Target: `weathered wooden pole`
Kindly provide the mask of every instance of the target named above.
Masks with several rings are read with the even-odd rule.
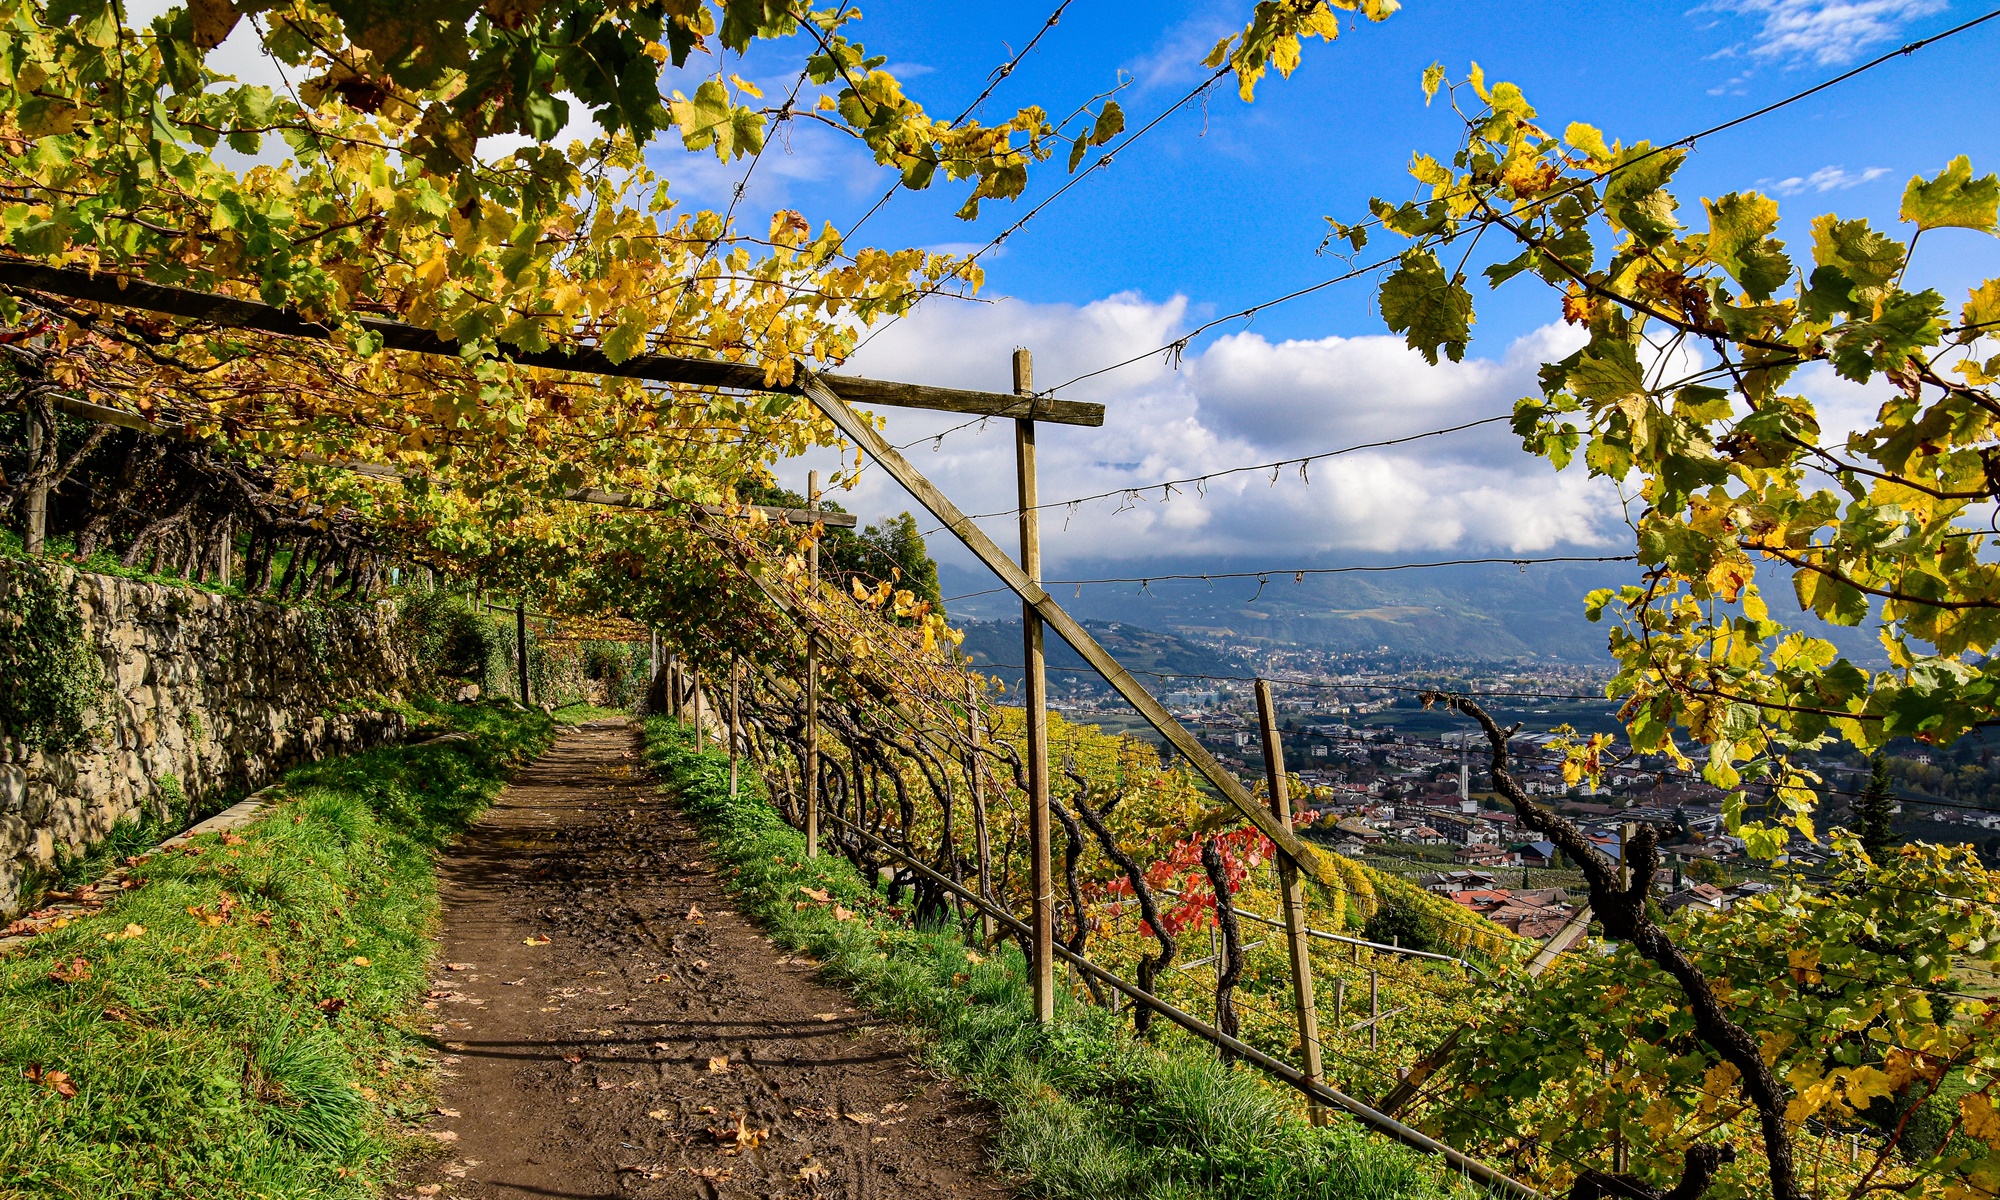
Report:
[[[1023,603],[1025,686],[1024,700],[1029,794],[1030,885],[1032,896],[1032,988],[1036,1021],[1046,1024],[1054,1019],[1053,925],[1054,919],[1053,875],[1050,864],[1050,825],[1044,636],[1041,614],[1033,604]],[[1016,418],[1016,436],[1021,568],[1029,580],[1039,584],[1041,573],[1035,423],[1031,418]],[[1014,391],[1024,396],[1033,394],[1032,358],[1029,349],[1017,348],[1013,355]]]
[[[806,758],[803,767],[805,793],[807,858],[817,858],[819,851],[819,690],[816,639],[808,626],[806,642]],[[819,526],[814,526],[808,546],[809,601],[812,611],[818,608],[819,555],[818,550]],[[817,509],[819,497],[819,478],[817,470],[808,473],[808,509]]]
[[[669,715],[674,721],[679,722],[682,715],[682,701],[680,681],[678,654],[669,652],[666,658],[667,687]]]
[[[1296,865],[1281,849],[1276,853],[1287,945],[1291,966],[1296,1020],[1300,1037],[1303,1073],[1311,1082],[1324,1083],[1324,1076],[1302,882]],[[1287,774],[1269,682],[1259,677],[1254,686],[1259,713],[1270,804],[1274,815],[1287,830],[1293,828]],[[1329,1115],[1323,1105],[1309,1105],[1309,1119],[1313,1125],[1324,1125]]]
[[[968,745],[966,769],[975,822],[978,893],[988,903],[995,901],[991,881],[991,856],[983,773],[979,757],[980,733],[980,711],[976,686],[969,673],[965,681],[967,701]],[[980,918],[982,943],[991,944],[998,932],[997,921],[982,908]]]
[[[217,583],[224,588],[231,586],[233,559],[235,551],[233,520],[233,513],[224,513],[221,519],[220,541],[221,551]]]
[[[661,651],[660,638],[657,630],[650,630],[648,692],[653,695],[659,694],[659,675],[661,668]]]
[[[48,490],[45,481],[39,479],[27,494],[23,540],[25,552],[30,555],[41,555],[44,549]],[[45,436],[52,435],[52,431],[45,431],[32,403],[24,407],[27,434],[28,472],[33,473],[39,472]]]
[[[690,686],[692,694],[691,701],[696,742],[698,747],[705,740],[704,723],[704,704],[699,667],[691,663],[689,671]]]
[[[730,795],[732,799],[737,798],[739,787],[739,741],[741,736],[740,707],[739,665],[736,655],[732,654],[730,664],[728,697],[729,701],[728,730],[730,769]]]
[[[1379,983],[1379,972],[1371,967],[1369,973],[1370,1017],[1369,1027],[1371,1052],[1378,1050],[1378,1034],[1380,1022]]]
[[[521,704],[525,707],[531,703],[527,634],[524,599],[517,598],[515,610],[516,619],[518,684]]]

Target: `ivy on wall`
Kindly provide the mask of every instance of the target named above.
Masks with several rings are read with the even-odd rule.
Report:
[[[0,736],[51,751],[79,749],[93,737],[95,709],[106,688],[102,665],[85,631],[83,620],[64,573],[44,563],[24,558],[0,558]]]

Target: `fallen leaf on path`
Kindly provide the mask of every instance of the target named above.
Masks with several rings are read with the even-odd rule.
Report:
[[[437,1115],[448,1118],[457,1118],[462,1114],[457,1110],[449,1108],[440,1107],[433,1110]]]
[[[708,1060],[708,1072],[714,1074],[728,1073],[730,1069],[727,1054],[719,1056],[711,1056]]]
[[[700,924],[705,923],[703,915],[697,905],[691,905],[688,911],[684,916],[684,920],[691,923]]]
[[[653,1043],[651,1048],[661,1050],[669,1050],[674,1049],[669,1043],[661,1041]]]
[[[582,1055],[563,1055],[563,1061],[574,1064],[582,1062]]]
[[[745,1150],[754,1148],[768,1137],[769,1130],[753,1129],[746,1126],[744,1114],[736,1114],[734,1125],[720,1128],[711,1128],[710,1132],[718,1141],[732,1144],[723,1152],[728,1155],[738,1154]]]
[[[796,1175],[798,1181],[814,1186],[827,1177],[830,1172],[828,1168],[814,1159],[809,1158],[799,1169]]]
[[[816,1018],[822,1022],[833,1022],[840,1020],[840,1014],[831,1012],[813,1014]]]
[[[524,978],[512,981],[504,981],[503,986],[523,986],[527,979],[523,977]]]
[[[531,936],[523,939],[523,944],[532,946],[550,945],[551,939],[547,937],[541,937]]]
[[[899,1112],[907,1110],[908,1104],[897,1102],[892,1102],[883,1105],[883,1112]]]
[[[447,970],[454,971],[463,971],[473,969],[475,964],[464,962],[450,962],[445,965]]]
[[[878,1123],[875,1114],[850,1112],[845,1114],[846,1119],[862,1125],[870,1125]]]
[[[717,1183],[727,1181],[733,1176],[733,1169],[711,1166],[703,1167],[682,1167],[681,1170],[706,1180]]]
[[[434,1131],[428,1131],[427,1136],[442,1143],[456,1142],[459,1138],[459,1133],[449,1130],[438,1130]]]
[[[658,1121],[666,1121],[671,1119],[673,1114],[665,1109],[650,1110],[646,1115],[651,1119]]]
[[[871,1137],[871,1144],[879,1144],[887,1142],[889,1138],[881,1136]]]
[[[425,1184],[417,1186],[414,1190],[417,1195],[426,1197],[438,1195],[442,1190],[442,1186],[437,1184]]]

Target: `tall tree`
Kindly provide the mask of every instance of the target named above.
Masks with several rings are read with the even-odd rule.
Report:
[[[1887,760],[1883,753],[1877,752],[1871,758],[1870,778],[1855,810],[1856,833],[1872,857],[1878,857],[1896,844],[1896,838],[1891,828],[1895,802],[1890,792]]]

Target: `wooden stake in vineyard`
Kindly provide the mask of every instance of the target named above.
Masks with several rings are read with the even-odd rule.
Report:
[[[45,537],[48,489],[41,477],[41,465],[44,437],[53,435],[44,429],[33,404],[24,405],[27,433],[28,471],[34,474],[37,480],[28,492],[25,504],[24,549],[30,557],[43,554]]]
[[[1044,1024],[1054,1019],[1053,923],[1054,919],[1053,879],[1050,864],[1050,824],[1044,632],[1040,613],[1033,604],[1023,603],[1025,681],[1024,686],[1029,814],[1030,885],[1032,896],[1032,979],[1035,1019]],[[1016,430],[1021,568],[1030,580],[1039,583],[1041,573],[1035,423],[1031,418],[1016,418]],[[1013,355],[1014,393],[1026,396],[1033,394],[1032,356],[1027,348],[1017,348]]]
[[[739,740],[741,735],[740,716],[740,671],[737,656],[732,654],[730,663],[728,696],[729,700],[728,733],[730,769],[730,798],[736,799],[739,789]]]
[[[980,711],[976,684],[969,673],[965,680],[967,702],[968,748],[966,770],[975,823],[978,892],[981,898],[990,903],[995,899],[992,889],[990,843],[985,798],[984,775],[979,758],[980,730]],[[981,909],[980,920],[982,943],[990,945],[998,932],[998,926],[991,914]]]
[[[517,667],[519,694],[522,705],[526,706],[531,703],[529,666],[525,609],[524,599],[517,598],[515,609],[517,642]]]
[[[1281,850],[1275,852],[1283,905],[1283,917],[1292,974],[1295,1013],[1300,1038],[1303,1074],[1314,1083],[1324,1083],[1320,1038],[1302,884],[1296,864]],[[1274,814],[1285,829],[1292,829],[1292,814],[1285,763],[1269,681],[1259,678],[1255,684],[1270,804]],[[1323,1105],[1311,1104],[1308,1111],[1312,1125],[1325,1125],[1329,1115]]]
[[[809,632],[806,641],[806,754],[803,769],[805,790],[807,858],[817,858],[819,851],[819,685],[816,640]],[[818,604],[819,561],[817,527],[808,545],[809,593],[811,604]],[[817,509],[819,500],[819,478],[817,470],[808,473],[808,509]]]

